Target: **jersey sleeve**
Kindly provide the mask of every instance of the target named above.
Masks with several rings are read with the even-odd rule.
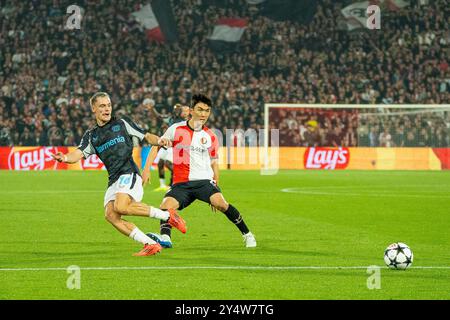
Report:
[[[211,145],[208,149],[209,155],[211,159],[218,159],[219,155],[219,144],[217,136],[212,132],[210,131],[209,133],[211,137]]]
[[[146,131],[140,127],[134,122],[131,119],[127,118],[122,118],[121,120],[125,125],[126,130],[129,135],[133,137],[137,137],[141,142],[144,139]]]
[[[162,136],[162,138],[165,138],[171,140],[169,141],[174,141],[175,137],[175,133],[176,125],[174,124],[175,125],[171,125]]]
[[[78,147],[79,150],[83,153],[83,157],[86,159],[91,155],[95,154],[95,150],[92,145],[90,139],[91,141],[91,133],[90,131],[86,131],[82,138],[80,143]]]

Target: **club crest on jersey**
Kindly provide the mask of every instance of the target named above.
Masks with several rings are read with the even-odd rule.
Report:
[[[115,132],[121,131],[120,130],[120,125],[116,125],[112,127],[112,131]]]
[[[207,143],[207,139],[204,137],[203,136],[200,140],[200,141],[202,144],[206,144]]]

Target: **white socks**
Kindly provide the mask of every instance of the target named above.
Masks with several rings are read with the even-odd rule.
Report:
[[[166,221],[169,219],[170,215],[168,211],[164,211],[160,209],[154,207],[150,207],[150,211],[149,215],[150,217],[165,221]]]
[[[129,237],[136,241],[141,243],[145,245],[146,244],[155,244],[156,242],[154,241],[145,234],[140,230],[136,227],[131,231]]]
[[[165,180],[165,179],[160,178],[160,187],[166,187]]]

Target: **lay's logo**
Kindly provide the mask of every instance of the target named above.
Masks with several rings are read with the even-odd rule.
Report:
[[[307,149],[304,155],[304,165],[306,169],[327,169],[331,170],[338,169],[344,169],[348,166],[350,158],[350,152],[348,148],[341,148],[343,147],[335,148],[312,147]]]
[[[56,147],[21,147],[17,148],[12,148],[9,154],[8,159],[8,168],[12,170],[39,170],[56,169],[58,164],[51,156],[52,153],[55,154],[59,151],[64,151],[59,149]]]

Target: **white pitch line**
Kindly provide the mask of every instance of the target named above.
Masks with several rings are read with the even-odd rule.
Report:
[[[341,192],[337,192],[321,191],[320,189],[306,188],[285,188],[280,190],[281,192],[288,193],[292,193],[304,195],[319,195],[342,196],[357,196],[386,197],[403,197],[426,198],[436,198],[440,199],[449,198],[450,194],[446,193],[441,195],[415,194],[392,194],[389,192],[374,190],[367,192],[346,192],[342,187]],[[349,188],[350,191],[357,190],[353,188]]]
[[[366,269],[373,266],[146,266],[140,267],[138,266],[134,267],[130,266],[128,267],[80,267],[80,270],[168,270],[166,269],[175,270],[203,270],[207,269],[216,270],[338,270],[361,269]],[[68,270],[68,267],[51,267],[47,268],[0,268],[0,271],[64,271]],[[410,269],[441,269],[450,270],[450,266],[411,266]],[[374,267],[387,268],[384,266],[376,266]]]
[[[102,193],[105,191],[103,190],[48,190],[24,191],[19,190],[15,191],[6,191],[1,193],[4,194],[19,194],[17,195],[24,194],[64,194],[71,193],[69,194],[78,193],[82,194],[89,193]]]

